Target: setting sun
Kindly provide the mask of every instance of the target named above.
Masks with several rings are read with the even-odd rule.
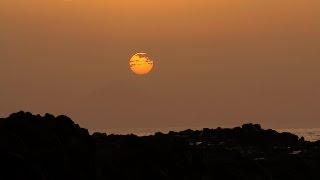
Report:
[[[136,74],[141,75],[147,74],[152,70],[153,66],[153,61],[148,57],[146,53],[135,53],[137,54],[133,55],[129,62],[130,69]]]

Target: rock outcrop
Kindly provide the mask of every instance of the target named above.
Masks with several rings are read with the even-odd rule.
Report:
[[[196,130],[187,130],[179,132],[172,131],[166,134],[160,132],[150,136],[139,137],[135,135],[109,135],[105,133],[94,133],[90,135],[87,130],[80,127],[69,118],[65,116],[55,116],[48,114],[41,116],[25,112],[18,112],[0,120],[0,179],[7,180],[21,179],[44,180],[95,180],[123,180],[174,180],[209,180],[213,179],[274,180],[288,179],[293,180],[312,180],[320,179],[320,142],[309,142],[293,134],[287,133],[279,133],[273,130],[264,130],[257,124],[245,124],[240,127]]]

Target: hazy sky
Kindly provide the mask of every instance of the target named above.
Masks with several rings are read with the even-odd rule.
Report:
[[[0,116],[6,116],[14,111],[22,110],[40,113],[67,114],[82,126],[94,130],[128,129],[134,131],[140,128],[150,128],[157,129],[175,127],[199,127],[236,126],[246,122],[261,123],[264,127],[279,128],[291,128],[320,127],[320,0],[121,0],[0,0]],[[153,73],[142,77],[134,75],[129,70],[128,61],[135,52],[147,52],[154,61],[155,67]]]

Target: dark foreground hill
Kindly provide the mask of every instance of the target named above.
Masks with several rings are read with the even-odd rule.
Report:
[[[23,112],[19,112],[0,120],[0,180],[26,179],[39,180],[151,180],[230,180],[278,180],[285,179],[296,180],[320,179],[320,142],[308,142],[290,133],[279,133],[273,130],[265,130],[255,124],[247,124],[231,129],[204,129],[200,131],[189,130],[178,132],[169,132],[168,134],[158,133],[152,136],[140,137],[133,135],[109,135],[102,133],[89,134],[87,130],[80,127],[69,118],[65,116],[55,117],[49,114],[42,117]]]

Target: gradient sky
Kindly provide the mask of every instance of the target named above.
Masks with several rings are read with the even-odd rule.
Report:
[[[175,127],[192,128],[198,127],[237,126],[245,122],[261,123],[266,128],[301,128],[320,127],[320,0],[121,0],[0,0],[0,116],[6,116],[15,111],[24,110],[42,114],[46,112],[68,115],[81,125],[92,130],[109,131],[113,130],[134,132],[140,128],[162,129]],[[129,72],[128,61],[135,52],[147,52],[154,61],[155,65],[154,71],[147,76],[139,77]]]

